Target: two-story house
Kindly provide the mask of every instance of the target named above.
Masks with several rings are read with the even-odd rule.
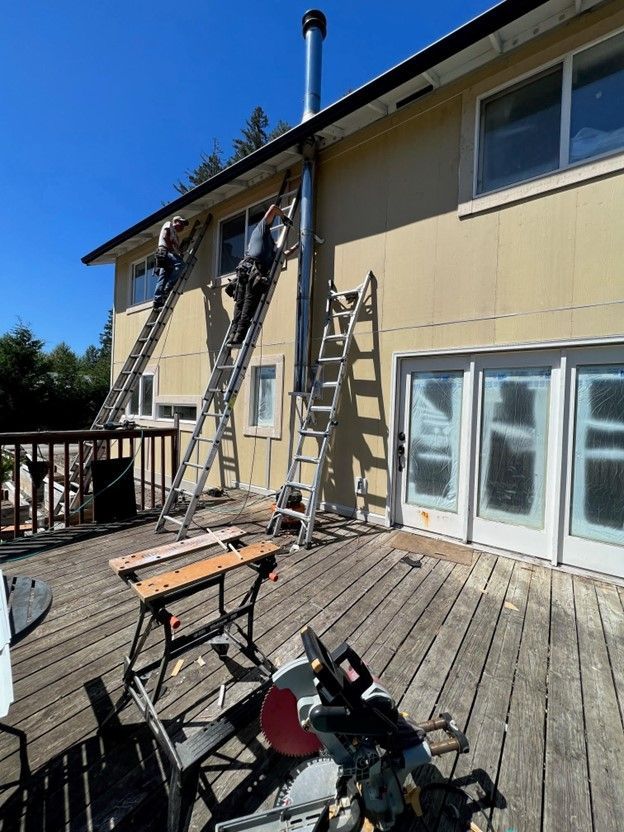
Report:
[[[242,252],[248,232],[278,189],[284,169],[298,170],[302,141],[314,135],[318,141],[315,184],[316,228],[325,241],[315,251],[311,361],[322,326],[328,279],[345,289],[357,284],[370,268],[375,276],[368,313],[357,325],[355,347],[324,482],[322,502],[342,513],[361,512],[370,520],[624,578],[624,132],[624,4],[619,0],[549,0],[542,2],[505,1],[337,102],[84,256],[84,263],[115,263],[114,368],[118,372],[146,316],[153,290],[153,252],[160,223],[177,212],[191,218],[211,212],[214,220],[203,242],[199,262],[129,408],[146,425],[180,416],[183,437],[190,434],[214,356],[224,336],[233,306],[222,288]],[[292,260],[281,275],[235,414],[232,436],[223,446],[224,463],[213,477],[260,492],[278,489],[284,480],[294,424],[291,414],[298,267]],[[366,494],[357,497],[354,482],[366,478]]]

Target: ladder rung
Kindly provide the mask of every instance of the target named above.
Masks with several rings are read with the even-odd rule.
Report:
[[[300,455],[295,455],[294,460],[307,463],[317,464],[320,462],[320,458]]]
[[[347,338],[347,334],[339,334],[335,335],[330,335],[325,337],[325,341],[332,341],[343,340]]]
[[[352,316],[353,313],[350,311],[342,311],[344,312],[332,313],[331,317],[334,318],[344,317],[348,317]]]
[[[352,289],[354,290],[349,290],[341,292],[331,292],[330,296],[333,300],[341,297],[345,298],[349,298],[357,296],[359,291],[358,289]]]
[[[297,519],[305,523],[308,523],[308,518],[304,513],[284,508],[276,507],[275,512],[291,518]]]
[[[194,468],[198,470],[203,470],[204,466],[189,461],[185,463],[185,466]],[[180,489],[175,489],[178,490]]]
[[[208,388],[206,392],[211,393],[223,393],[226,391],[221,388]],[[205,398],[204,401],[206,400]]]
[[[320,385],[324,388],[338,387],[337,386],[338,382],[336,381],[332,381],[334,382],[324,382]]]
[[[178,519],[168,515],[163,515],[163,520],[171,522],[179,526],[183,526],[183,522]]]
[[[298,432],[302,435],[311,436],[324,437],[328,435],[328,431],[317,431],[306,429],[302,429]]]
[[[294,481],[287,481],[285,484],[286,487],[292,488],[300,490],[306,490],[311,492],[314,490],[312,486],[302,483]]]
[[[236,366],[236,364],[225,364],[221,365],[217,365],[217,369],[234,369]]]
[[[331,406],[329,406],[314,405],[310,407],[310,410],[316,412],[325,412],[329,413],[333,410]]]
[[[344,356],[338,356],[340,357],[324,358],[318,358],[317,361],[319,363],[332,363],[341,362],[344,360]]]
[[[226,414],[222,413],[220,413],[206,412],[202,415],[205,417],[221,418]]]

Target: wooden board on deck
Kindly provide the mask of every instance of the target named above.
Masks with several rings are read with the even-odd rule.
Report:
[[[392,535],[391,542],[396,548],[413,553],[434,557],[465,565],[472,565],[474,557],[474,551],[470,546],[456,544],[448,541],[402,531],[397,531]]]
[[[205,534],[181,541],[157,546],[134,553],[130,555],[109,560],[110,567],[119,575],[179,556],[191,554],[217,544],[215,538],[224,543],[239,539],[244,535],[244,531],[236,526],[230,526],[216,531],[210,534]]]
[[[188,588],[207,579],[227,572],[249,563],[260,560],[279,551],[280,547],[270,541],[261,541],[234,551],[221,553],[205,560],[141,581],[130,584],[143,601],[149,601],[183,588]]]

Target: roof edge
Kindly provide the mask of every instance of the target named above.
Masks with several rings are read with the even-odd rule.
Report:
[[[503,0],[501,2],[419,51],[409,58],[323,109],[316,114],[260,148],[174,200],[80,258],[87,265],[142,231],[182,209],[280,153],[298,146],[307,138],[328,127],[335,121],[371,102],[438,64],[541,6],[546,5],[550,0]]]

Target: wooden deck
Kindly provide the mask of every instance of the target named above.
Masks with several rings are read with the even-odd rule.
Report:
[[[613,585],[478,552],[469,566],[395,549],[391,532],[323,515],[318,547],[279,558],[280,581],[264,585],[257,606],[256,631],[259,646],[279,663],[300,653],[299,628],[309,621],[331,646],[346,638],[361,653],[406,711],[419,720],[448,709],[470,738],[470,754],[440,758],[437,776],[457,778],[472,795],[478,787],[491,794],[495,807],[473,817],[480,829],[520,832],[620,832],[624,827],[624,623],[622,590]],[[153,832],[165,830],[167,764],[131,703],[100,737],[96,730],[120,692],[121,664],[136,618],[137,598],[108,567],[108,560],[172,539],[173,535],[154,537],[153,522],[46,552],[3,566],[5,574],[26,574],[49,581],[55,597],[48,618],[12,652],[16,700],[0,732],[0,829],[6,832],[135,830]],[[207,762],[190,828],[211,831],[216,821],[269,805],[274,789],[292,762],[269,751],[255,723]],[[226,705],[250,682],[245,662],[232,655],[223,662],[209,649],[203,648],[204,665],[190,652],[179,675],[168,679],[160,710],[171,731],[183,724],[187,729],[214,711],[220,685],[239,677],[238,687],[228,689]],[[243,526],[250,542],[261,537],[269,504],[257,501],[248,503],[241,517],[235,500],[211,511],[211,524]],[[459,831],[449,807],[430,806],[426,826],[415,820],[413,830]],[[209,602],[195,597],[181,615],[185,629],[214,610],[214,597]],[[248,584],[248,570],[238,570],[229,584],[229,598],[239,597]]]

